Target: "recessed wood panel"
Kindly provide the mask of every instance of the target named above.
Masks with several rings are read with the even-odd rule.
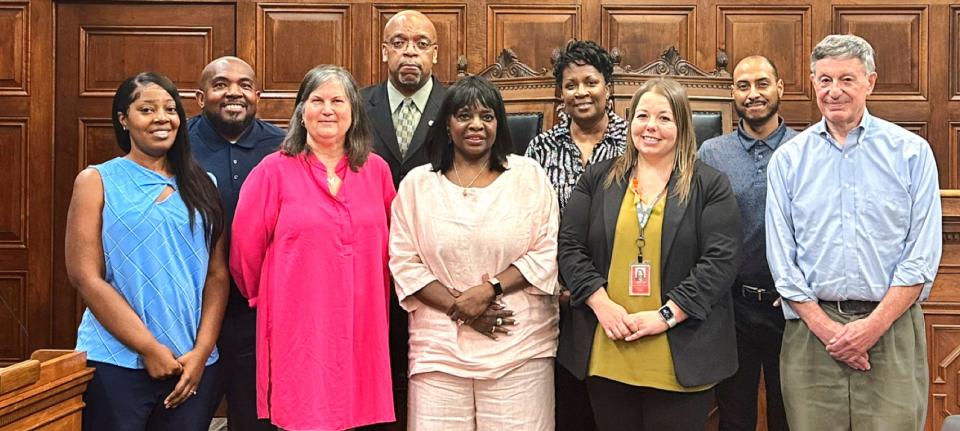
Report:
[[[8,120],[0,119],[0,176],[0,203],[0,248],[25,248],[27,191],[26,147],[27,143],[27,120]]]
[[[927,139],[927,122],[896,122],[897,125],[912,132],[925,139]]]
[[[552,67],[550,60],[554,50],[563,48],[570,39],[580,38],[579,6],[517,6],[489,5],[487,17],[487,41],[486,64],[494,64],[499,53],[505,48],[511,49],[517,56],[520,61],[530,66],[536,71],[545,70],[550,71]]]
[[[773,7],[718,7],[717,32],[717,49],[725,49],[729,57],[731,74],[739,60],[752,55],[763,55],[770,59],[777,67],[784,84],[784,100],[795,100],[806,101],[811,100],[808,60],[811,47],[811,6],[784,6]]]
[[[696,58],[697,23],[695,6],[604,6],[602,11],[601,32],[601,45],[608,49],[618,48],[622,56],[621,64],[639,67],[657,59],[668,47],[676,47],[682,56],[689,59]],[[708,70],[712,70],[713,66],[699,65]]]
[[[871,100],[927,100],[927,81],[928,23],[927,6],[888,8],[848,6],[835,6],[834,11],[834,23],[836,34],[855,34],[867,40],[873,47],[876,52],[876,64],[878,76]]]
[[[27,339],[29,332],[27,325],[26,306],[26,272],[22,271],[14,272],[0,272],[0,362],[7,362],[18,361],[29,356],[26,352]]]
[[[960,184],[958,180],[958,158],[960,158],[960,122],[951,122],[948,135],[948,155],[947,160],[938,159],[937,164],[940,171],[941,181],[944,177],[944,168],[946,168],[946,178],[949,180],[947,184],[940,183],[942,188],[957,188]]]
[[[80,64],[80,96],[93,96],[112,97],[120,83],[128,77],[144,71],[155,71],[163,74],[173,81],[182,95],[192,95],[197,89],[196,83],[199,73],[198,65],[204,65],[212,59],[213,43],[211,27],[201,27],[91,26],[81,27]]]
[[[271,93],[283,93],[287,96],[294,97],[306,72],[319,64],[333,64],[351,68],[352,62],[349,36],[352,32],[349,14],[352,6],[346,5],[259,4],[257,18],[257,54],[256,67],[263,91]]]
[[[28,95],[27,82],[29,59],[29,16],[27,4],[0,4],[0,95]]]
[[[427,16],[435,26],[437,32],[438,58],[437,63],[433,65],[433,73],[442,81],[447,82],[456,80],[457,76],[456,65],[459,55],[467,55],[467,38],[466,5],[447,5],[428,4],[416,6],[416,10]],[[371,44],[372,49],[369,55],[381,65],[377,69],[376,82],[381,82],[388,78],[387,65],[382,61],[381,43],[384,39],[383,30],[388,20],[399,11],[409,8],[407,6],[389,5],[374,5],[374,18],[372,22],[371,34],[378,35]],[[486,65],[470,65],[478,70]]]
[[[78,162],[77,171],[81,170],[90,165],[99,164],[118,156],[123,155],[122,150],[118,147],[112,123],[110,119],[99,119],[85,118],[80,120],[79,125],[80,129],[78,135],[80,139],[78,143]]]
[[[960,5],[951,6],[950,26],[950,30],[948,34],[950,43],[951,61],[948,70],[948,75],[950,78],[950,94],[952,100],[960,100]]]
[[[934,399],[933,405],[934,417],[942,421],[945,416],[960,413],[960,401],[958,401],[958,388],[953,386],[956,382],[957,376],[960,371],[960,325],[950,324],[948,318],[957,316],[937,315],[925,316],[928,321],[928,344],[930,363],[931,379],[930,392]]]

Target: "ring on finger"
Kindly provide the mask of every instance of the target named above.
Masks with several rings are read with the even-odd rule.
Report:
[[[503,319],[501,317],[497,317],[496,321],[495,326],[502,326],[503,322]]]
[[[192,390],[188,393],[192,396],[193,396],[197,395],[197,391],[196,390]]]

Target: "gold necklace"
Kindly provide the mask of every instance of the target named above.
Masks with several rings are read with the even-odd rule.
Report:
[[[467,195],[467,189],[471,187],[484,172],[483,168],[480,169],[478,173],[473,179],[470,183],[463,187],[463,182],[459,174],[458,169],[456,163],[453,163],[455,173],[458,182],[463,189],[463,196],[466,197]]]

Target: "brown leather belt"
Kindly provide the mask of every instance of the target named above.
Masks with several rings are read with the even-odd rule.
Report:
[[[845,300],[847,301],[833,301],[821,300],[818,302],[836,310],[841,314],[846,315],[851,315],[870,314],[879,304],[879,302],[875,301]]]

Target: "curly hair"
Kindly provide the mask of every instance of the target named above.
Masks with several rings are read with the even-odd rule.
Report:
[[[579,65],[590,65],[594,67],[603,75],[605,83],[610,83],[612,79],[613,69],[613,59],[607,51],[596,43],[589,40],[571,40],[560,54],[554,65],[554,74],[556,86],[559,88],[562,83],[563,71],[572,64]]]

